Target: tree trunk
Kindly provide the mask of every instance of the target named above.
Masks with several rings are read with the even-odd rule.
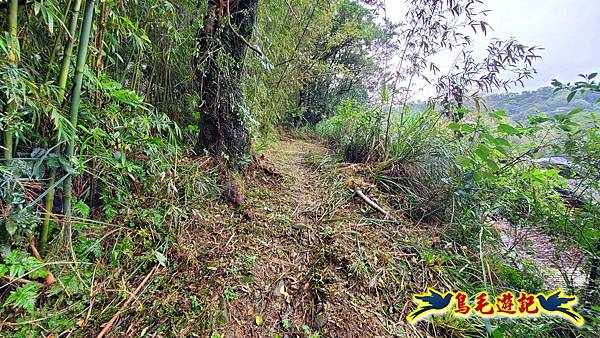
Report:
[[[202,103],[199,109],[201,114],[200,123],[201,130],[197,150],[200,151],[207,150],[215,154],[224,154],[233,160],[241,158],[246,152],[249,144],[249,137],[244,125],[242,112],[243,102],[243,90],[242,83],[243,65],[248,44],[254,28],[258,0],[209,0],[207,14],[204,21],[204,26],[198,33],[198,51],[199,57],[195,60],[198,81],[201,85]]]

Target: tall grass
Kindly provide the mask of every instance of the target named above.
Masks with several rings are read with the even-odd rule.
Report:
[[[401,120],[399,115],[391,115],[387,150],[384,146],[385,132],[383,112],[379,110],[370,110],[350,100],[340,104],[333,116],[319,123],[316,127],[317,132],[331,143],[340,153],[346,161],[355,162],[374,163],[374,171],[377,184],[384,190],[398,196],[395,207],[418,220],[438,221],[449,219],[452,206],[452,184],[460,174],[460,167],[455,163],[456,153],[452,140],[452,135],[448,133],[443,116],[433,111],[431,107],[419,112],[407,112]]]
[[[344,160],[357,163],[362,162],[368,162],[382,159],[384,155],[383,150],[382,113],[376,110],[370,110],[353,100],[346,100],[337,107],[333,116],[317,124],[316,131],[327,139],[343,156]]]

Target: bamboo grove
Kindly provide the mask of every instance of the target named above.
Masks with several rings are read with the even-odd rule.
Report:
[[[300,257],[314,249],[312,265],[295,264],[276,257],[269,261],[279,267],[303,267],[304,280],[282,275],[261,299],[276,297],[287,307],[307,301],[303,317],[312,317],[312,325],[278,318],[269,334],[316,337],[347,319],[377,323],[387,335],[432,336],[439,334],[509,336],[573,335],[577,329],[530,319],[526,324],[439,320],[431,325],[403,326],[407,308],[397,304],[430,282],[445,288],[458,287],[474,293],[496,287],[534,292],[542,286],[537,267],[526,264],[515,268],[512,256],[491,252],[498,242],[492,220],[540,228],[581,249],[586,286],[579,291],[588,323],[597,320],[600,215],[597,200],[565,194],[568,183],[560,170],[543,167],[538,158],[558,153],[576,160],[577,178],[587,196],[598,191],[599,133],[598,117],[582,110],[512,120],[508,113],[487,108],[485,94],[511,89],[534,75],[539,48],[523,45],[515,39],[491,40],[482,59],[471,51],[475,35],[489,34],[483,0],[407,0],[401,22],[392,21],[382,0],[0,0],[0,130],[2,134],[0,172],[0,312],[7,315],[0,328],[13,336],[107,333],[116,326],[121,334],[156,332],[193,327],[201,335],[216,337],[230,325],[230,304],[253,285],[261,256],[249,244],[236,252],[228,251],[244,238],[256,239],[271,252],[271,245],[300,234],[295,244],[309,243]],[[244,222],[259,224],[247,201],[287,203],[277,185],[290,181],[307,190],[296,208],[275,223],[282,210],[261,203],[259,212],[268,213],[268,226],[246,226]],[[279,148],[281,159],[303,168],[273,169],[261,153],[280,140],[295,137],[319,144],[299,158],[295,149]],[[569,102],[584,92],[592,96],[600,92],[594,72],[573,85],[554,81],[552,92]],[[252,319],[239,325],[266,332],[268,319],[252,308],[244,312]],[[347,301],[351,313],[335,324],[322,314]],[[440,69],[434,60],[450,50],[457,55],[450,70]],[[428,102],[415,102],[424,84],[434,89]],[[137,293],[155,278],[149,299],[138,300]],[[343,245],[332,245],[341,237],[359,248],[349,253]],[[328,285],[344,286],[344,292],[325,293]],[[344,224],[363,227],[364,232],[335,228]],[[233,278],[241,284],[237,289],[219,284]],[[302,237],[310,217],[316,230]],[[328,297],[348,297],[332,306]],[[598,328],[588,325],[579,332],[587,334]],[[372,192],[385,208],[367,196]],[[363,310],[376,304],[381,311]],[[118,319],[129,310],[132,318]]]
[[[85,158],[91,155],[83,153],[81,129],[93,127],[95,123],[111,125],[115,116],[106,117],[94,112],[126,108],[137,113],[165,114],[172,122],[173,142],[209,134],[210,124],[201,108],[216,93],[207,92],[215,82],[208,84],[206,67],[218,67],[212,72],[220,72],[228,66],[206,59],[213,42],[201,43],[205,24],[197,18],[210,19],[211,3],[188,1],[167,2],[111,1],[10,1],[2,4],[7,14],[3,23],[8,30],[1,43],[5,56],[2,64],[4,113],[2,118],[4,162],[10,168],[14,155],[29,165],[35,163],[40,186],[34,203],[7,199],[3,229],[3,247],[6,252],[17,227],[13,219],[25,214],[44,215],[36,241],[41,253],[46,252],[50,224],[62,225],[61,235],[68,237],[73,203],[73,183],[86,169]],[[280,123],[297,123],[302,113],[298,106],[309,104],[306,95],[321,90],[308,87],[322,85],[323,76],[333,79],[333,73],[347,62],[356,66],[339,86],[339,93],[329,94],[337,100],[346,92],[355,91],[361,74],[375,74],[377,67],[360,60],[334,61],[345,49],[361,51],[363,60],[367,60],[366,47],[389,40],[383,28],[377,27],[369,10],[351,2],[331,3],[319,3],[318,7],[307,1],[297,1],[292,8],[287,1],[268,1],[257,8],[259,19],[253,41],[250,34],[233,44],[249,46],[244,76],[250,81],[234,80],[246,87],[238,89],[246,98],[236,95],[236,101],[225,104],[237,108],[235,113],[250,129],[253,137],[269,137]],[[244,138],[216,134],[210,137],[242,142],[236,156],[248,156]],[[322,38],[327,31],[334,33],[327,41]],[[198,142],[198,151],[208,145]],[[210,41],[227,41],[224,36]],[[304,68],[305,63],[311,63],[308,73]],[[314,99],[326,103],[326,96]],[[322,113],[336,104],[330,103]],[[331,61],[329,70],[322,68]],[[241,64],[238,58],[231,65]]]

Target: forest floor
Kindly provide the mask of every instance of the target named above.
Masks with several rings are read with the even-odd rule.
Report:
[[[284,138],[263,151],[244,172],[222,179],[223,194],[228,196],[231,184],[246,200],[238,210],[216,194],[176,208],[185,211],[184,225],[170,228],[169,248],[163,257],[141,259],[142,265],[123,264],[109,274],[111,279],[95,278],[95,271],[90,276],[89,307],[77,302],[53,315],[42,313],[40,317],[20,323],[0,322],[0,333],[4,326],[17,328],[47,320],[50,333],[54,321],[73,321],[73,326],[56,337],[72,334],[78,337],[96,336],[103,326],[110,337],[364,337],[487,337],[485,323],[477,320],[456,320],[447,315],[413,325],[408,324],[405,317],[414,307],[412,296],[430,287],[440,290],[466,290],[482,283],[491,288],[500,287],[505,279],[512,278],[526,287],[530,286],[518,266],[506,270],[498,255],[499,248],[515,262],[528,261],[551,272],[563,271],[577,284],[581,255],[569,250],[569,258],[557,263],[556,256],[563,248],[541,233],[524,230],[518,233],[506,223],[503,228],[496,224],[497,240],[475,243],[469,247],[456,241],[452,226],[434,225],[400,214],[392,206],[402,202],[402,196],[386,194],[378,188],[369,165],[343,163],[323,144],[313,139]],[[359,189],[388,213],[376,211],[355,193]],[[80,306],[66,320],[57,317],[71,306]],[[187,159],[210,166],[210,157]],[[548,250],[542,251],[535,248],[541,241]],[[113,229],[104,234],[101,240],[118,231]],[[139,242],[139,253],[143,252],[143,243]],[[560,286],[560,279],[555,275],[556,286]]]
[[[481,276],[479,257],[468,257],[467,248],[458,246],[445,235],[446,228],[404,218],[386,203],[392,197],[378,190],[368,166],[339,162],[325,145],[310,139],[284,139],[272,145],[259,156],[257,163],[234,179],[245,199],[244,210],[236,210],[221,199],[199,202],[198,209],[192,211],[192,222],[175,235],[167,266],[158,268],[127,313],[123,313],[112,329],[114,336],[183,337],[409,337],[486,336],[482,323],[438,319],[409,326],[405,317],[413,308],[412,295],[429,287],[454,290],[469,286]],[[373,209],[355,195],[357,187],[387,211],[385,215]],[[502,279],[488,267],[491,286]],[[531,249],[524,240],[515,250],[526,252]],[[493,252],[494,248],[483,247],[483,252]]]
[[[411,292],[420,292],[427,286],[435,286],[439,269],[435,262],[426,263],[419,258],[414,246],[436,246],[437,230],[425,224],[404,223],[392,214],[385,216],[371,209],[350,191],[357,186],[377,202],[379,194],[374,185],[359,178],[360,166],[336,163],[325,146],[314,141],[285,139],[267,149],[261,156],[259,166],[238,179],[248,206],[256,219],[250,220],[219,201],[196,213],[194,225],[178,235],[175,248],[175,263],[157,276],[141,297],[138,316],[122,316],[115,329],[129,335],[145,334],[151,336],[172,332],[178,336],[247,337],[281,336],[337,337],[414,336],[417,328],[407,324],[403,317],[412,309]]]

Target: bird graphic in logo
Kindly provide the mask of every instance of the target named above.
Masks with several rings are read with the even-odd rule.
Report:
[[[577,303],[577,296],[566,296],[562,290],[558,290],[548,296],[542,294],[536,295],[540,305],[546,312],[558,315],[568,320],[572,321],[575,325],[579,326],[583,325],[584,321],[583,317],[573,310],[571,307]]]
[[[414,295],[413,299],[418,305],[417,309],[416,309],[407,316],[407,320],[411,323],[414,323],[426,317],[431,314],[446,312],[450,308],[453,295],[450,291],[443,294],[431,288],[427,288],[427,293]]]

